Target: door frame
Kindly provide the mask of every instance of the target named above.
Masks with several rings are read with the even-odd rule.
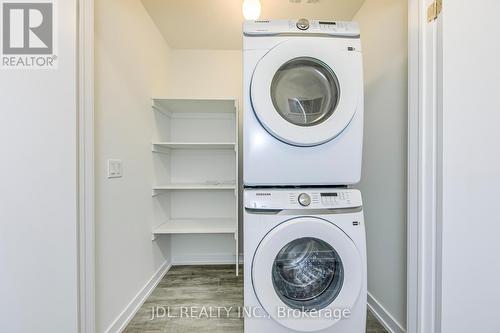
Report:
[[[78,332],[83,333],[95,333],[96,329],[95,296],[95,267],[96,263],[95,252],[95,214],[94,210],[95,202],[94,147],[94,0],[77,0],[77,23],[78,27],[77,34],[77,55],[78,71],[77,75],[78,117],[78,226],[78,312]]]
[[[427,17],[427,8],[431,0],[408,0],[408,143],[407,212],[407,333],[430,333],[439,332],[437,326],[439,322],[439,269],[440,265],[439,212],[438,194],[439,190],[439,138],[436,128],[439,118],[437,113],[438,108],[428,107],[429,98],[436,100],[436,96],[428,96],[429,80],[435,83],[437,78],[429,78],[425,72],[428,66],[435,67],[438,60],[426,57],[426,42],[429,37]],[[95,218],[94,207],[95,203],[94,174],[94,0],[78,0],[78,28],[77,32],[78,86],[78,180],[79,188],[78,237],[79,333],[94,333],[96,329],[95,310]],[[435,29],[431,38],[437,39]]]
[[[440,276],[441,258],[440,254],[441,244],[440,228],[441,224],[440,207],[440,158],[441,154],[439,126],[440,122],[439,91],[440,80],[439,73],[439,64],[440,37],[442,18],[428,22],[428,8],[435,0],[409,0],[408,37],[408,153],[407,200],[407,333],[431,333],[440,332]]]

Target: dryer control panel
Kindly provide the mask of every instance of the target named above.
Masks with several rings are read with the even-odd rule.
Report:
[[[244,194],[244,202],[245,208],[261,210],[276,210],[299,209],[337,209],[356,208],[362,206],[362,199],[360,191],[355,189],[333,188],[297,188],[295,189],[245,189]]]
[[[285,20],[249,20],[244,22],[243,29],[244,35],[249,36],[266,36],[289,35],[325,35],[335,37],[359,38],[360,34],[360,30],[358,25],[356,22],[344,21],[309,20],[305,18],[299,18],[301,19]]]

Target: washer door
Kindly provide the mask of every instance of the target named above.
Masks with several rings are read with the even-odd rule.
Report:
[[[319,218],[309,217],[301,217],[286,221],[271,230],[261,242],[255,253],[252,265],[252,280],[255,293],[262,307],[273,319],[289,329],[304,332],[311,332],[329,328],[341,319],[333,314],[346,309],[351,309],[358,299],[362,285],[362,264],[359,252],[352,240],[340,229],[330,222]]]
[[[252,77],[251,88],[251,100],[255,114],[268,132],[280,140],[293,145],[302,146],[313,146],[327,142],[339,135],[349,124],[355,114],[359,96],[358,79],[361,67],[361,56],[356,52],[333,50],[331,46],[331,41],[325,38],[309,38],[285,41],[268,52],[258,63]]]

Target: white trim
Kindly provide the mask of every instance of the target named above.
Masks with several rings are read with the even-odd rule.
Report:
[[[196,254],[182,255],[178,255],[172,256],[172,266],[191,265],[234,265],[236,261],[236,255],[229,253],[198,253]],[[239,263],[243,265],[243,253],[239,253],[238,258]]]
[[[420,97],[419,86],[420,52],[419,5],[422,0],[408,0],[408,7],[409,12],[408,23],[408,135],[408,139],[407,202],[407,327],[408,333],[418,333],[418,327],[418,235],[418,183],[419,179],[418,175],[419,155],[419,127]]]
[[[78,329],[80,333],[95,333],[95,236],[94,213],[94,103],[94,0],[78,0],[78,29],[77,33],[78,41],[78,71],[77,75],[78,97],[78,194],[78,230],[78,287],[79,325]]]
[[[437,38],[436,22],[427,23],[427,6],[432,0],[409,0],[409,95],[408,132],[408,202],[407,273],[407,333],[431,333],[438,332],[437,327],[439,323],[438,299],[440,258],[439,219],[438,193],[439,189],[439,145],[437,97]]]
[[[403,327],[370,293],[368,293],[368,308],[369,310],[388,332],[393,333],[406,333],[406,331]]]
[[[172,266],[169,262],[165,262],[145,285],[119,315],[113,322],[105,331],[105,333],[118,333],[123,331],[146,300],[162,279],[168,272]]]

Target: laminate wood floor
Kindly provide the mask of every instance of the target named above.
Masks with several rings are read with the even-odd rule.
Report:
[[[234,271],[234,266],[222,265],[218,266],[173,266],[155,289],[125,329],[124,333],[189,333],[193,332],[228,333],[243,333],[243,321],[241,314],[237,311],[243,307],[243,281],[242,274],[236,278]],[[369,312],[367,319],[367,333],[386,333],[386,331]]]

